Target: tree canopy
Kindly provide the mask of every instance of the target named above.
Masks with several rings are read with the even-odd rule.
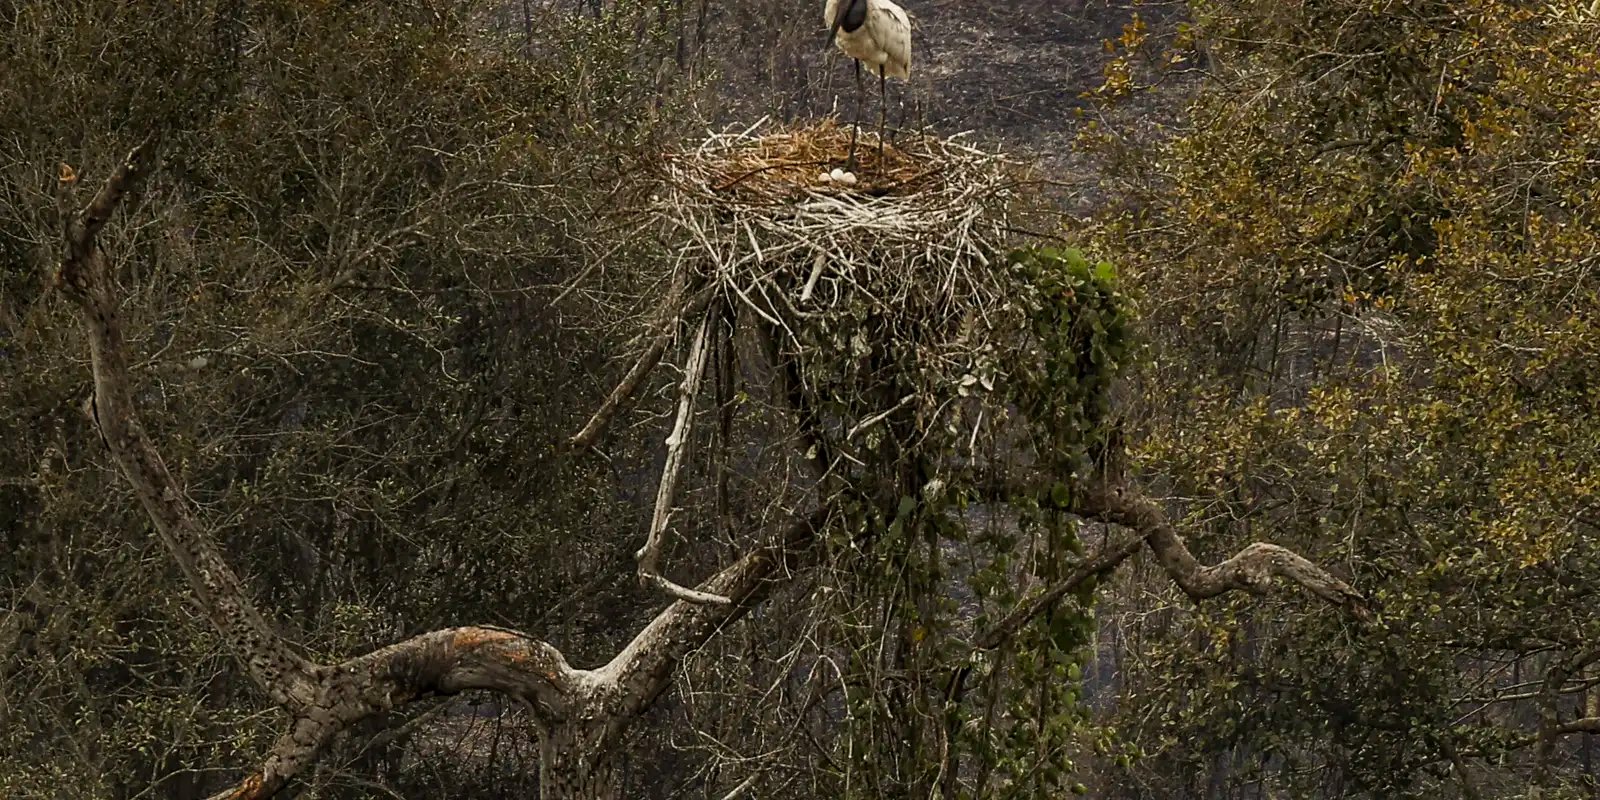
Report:
[[[1096,131],[1091,146],[1109,148],[1120,212],[1092,221],[1097,238],[1139,283],[1152,352],[1136,382],[1144,401],[1133,446],[1141,463],[1163,476],[1220,545],[1266,528],[1325,562],[1345,563],[1382,609],[1382,623],[1367,636],[1343,636],[1316,618],[1237,606],[1145,628],[1143,677],[1124,690],[1171,710],[1127,730],[1162,762],[1188,764],[1190,778],[1160,784],[1210,797],[1250,783],[1351,796],[1504,796],[1523,787],[1590,786],[1590,743],[1574,736],[1593,727],[1593,551],[1595,291],[1588,274],[1600,249],[1597,18],[1572,4],[1204,3],[1172,42],[1134,34],[1104,102],[1138,92],[1140,64],[1182,74],[1198,60],[1209,79],[1192,89],[1184,118],[1158,147],[1132,152]]]
[[[572,3],[0,0],[0,405],[0,795],[8,797],[1006,797],[1586,797],[1599,787],[1591,739],[1600,729],[1595,383],[1600,187],[1600,9],[1569,3],[1192,0],[1180,8],[1018,6],[1012,19],[910,3],[920,42],[952,43],[973,25],[1064,26],[1044,46],[1127,20],[1047,137],[974,136],[907,118],[883,148],[864,130],[858,183],[818,179],[845,159],[849,73],[809,54],[813,9],[760,0],[597,0]],[[933,52],[904,91],[911,110],[950,64]]]

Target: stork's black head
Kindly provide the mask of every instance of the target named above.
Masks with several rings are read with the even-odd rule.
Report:
[[[868,8],[868,0],[850,0],[839,5],[830,33],[830,43],[836,38],[838,31],[842,29],[847,33],[854,32],[862,27],[866,20]]]

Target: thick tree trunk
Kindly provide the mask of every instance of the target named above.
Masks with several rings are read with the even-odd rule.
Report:
[[[540,800],[615,800],[621,797],[614,744],[606,741],[602,731],[591,723],[573,722],[553,725],[541,735]]]

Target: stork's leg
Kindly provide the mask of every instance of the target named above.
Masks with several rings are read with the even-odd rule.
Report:
[[[887,115],[886,98],[886,70],[884,66],[880,66],[880,120],[878,142],[878,155],[879,169],[881,170],[883,165],[884,139],[886,132],[886,119]]]
[[[854,172],[856,168],[856,149],[860,123],[862,99],[864,92],[864,87],[861,61],[855,60],[855,71],[857,87],[854,121],[850,146],[846,167],[847,171]]]
[[[903,83],[902,90],[898,99],[898,103],[901,114],[897,127],[900,133],[904,133],[909,129],[908,127],[911,110],[908,104],[908,97],[912,97],[912,91],[909,81]]]

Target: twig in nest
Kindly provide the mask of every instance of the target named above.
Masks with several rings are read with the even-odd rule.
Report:
[[[822,252],[818,252],[815,258],[811,272],[800,295],[799,302],[804,303],[809,300],[818,281],[827,263],[827,255]]]

